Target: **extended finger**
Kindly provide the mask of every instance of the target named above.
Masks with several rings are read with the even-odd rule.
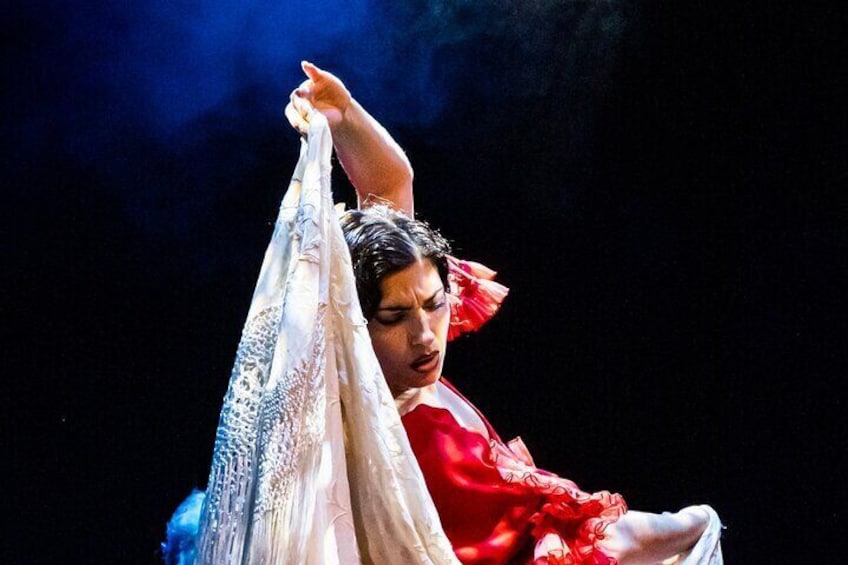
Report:
[[[306,75],[310,79],[317,82],[321,79],[324,72],[315,65],[310,62],[303,60],[305,61],[301,61],[301,65],[302,69]]]

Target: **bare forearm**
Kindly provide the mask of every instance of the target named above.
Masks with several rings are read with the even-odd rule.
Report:
[[[410,163],[403,151],[384,128],[359,104],[351,97],[350,93],[339,78],[307,61],[302,61],[301,66],[307,77],[291,94],[285,113],[291,125],[302,135],[306,135],[309,128],[308,118],[311,111],[318,110],[326,117],[332,132],[336,153],[348,177],[356,190],[359,207],[363,205],[369,195],[390,201],[397,207],[411,216],[414,210],[412,188],[413,173]]]
[[[333,136],[336,153],[346,173],[356,190],[359,206],[370,195],[391,201],[395,206],[412,215],[414,210],[412,185],[413,173],[409,160],[401,148],[384,128],[361,106],[352,99],[345,111],[343,118],[333,131]]]
[[[698,540],[704,531],[709,521],[709,515],[696,507],[690,507],[675,513],[656,514],[634,511],[629,511],[607,530],[606,535],[607,539],[602,542],[605,551],[616,557],[621,565],[636,565],[660,563],[690,549]]]

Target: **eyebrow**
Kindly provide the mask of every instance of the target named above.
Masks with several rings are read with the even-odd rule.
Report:
[[[406,311],[412,308],[408,306],[397,306],[387,305],[389,306],[378,307],[377,311]],[[435,293],[424,301],[425,304],[433,302],[436,298],[439,293],[444,291],[444,287],[440,287]]]

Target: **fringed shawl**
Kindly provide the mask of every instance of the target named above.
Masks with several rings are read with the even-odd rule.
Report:
[[[220,417],[206,499],[202,511],[196,562],[207,564],[261,564],[456,563],[375,356],[356,293],[350,258],[333,206],[330,184],[332,141],[325,117],[313,110],[307,139],[302,141],[300,158],[282,204],[258,279]]]

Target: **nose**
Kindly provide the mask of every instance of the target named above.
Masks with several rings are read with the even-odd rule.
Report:
[[[429,313],[423,309],[418,309],[414,317],[409,337],[411,346],[424,346],[425,349],[430,347],[436,338],[430,319]]]

